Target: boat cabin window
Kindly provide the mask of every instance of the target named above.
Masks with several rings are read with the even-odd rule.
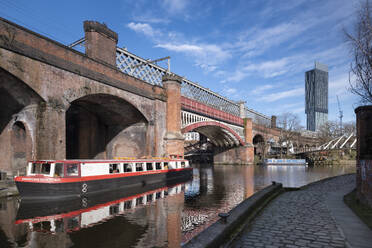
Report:
[[[64,220],[62,219],[59,219],[55,220],[55,231],[58,232],[63,232],[64,230]]]
[[[168,169],[168,162],[164,162],[164,169]]]
[[[63,163],[56,163],[55,165],[55,169],[54,176],[57,177],[63,177],[64,175]]]
[[[43,163],[41,167],[41,174],[49,175],[50,173],[51,168],[51,164],[47,163]]]
[[[110,215],[115,215],[119,213],[119,211],[120,207],[119,209],[120,204],[114,204],[116,205],[111,205],[109,209]]]
[[[183,162],[185,161],[181,162],[181,167],[184,168],[185,168],[185,162]]]
[[[132,205],[132,201],[130,200],[125,202],[124,203],[124,209],[131,209]]]
[[[127,163],[124,163],[124,172],[132,172],[132,165]]]
[[[153,164],[151,163],[146,163],[146,167],[147,171],[152,170],[153,170]]]
[[[136,171],[143,171],[143,168],[142,163],[136,163]]]
[[[51,164],[47,163],[32,163],[32,167],[31,172],[33,174],[40,174],[49,175],[51,170]]]
[[[143,204],[143,197],[142,196],[137,198],[136,199],[136,206]]]
[[[156,199],[162,198],[161,197],[161,192],[156,192]]]
[[[79,164],[65,164],[66,166],[66,175],[69,176],[79,176],[78,165]]]
[[[118,164],[110,164],[109,168],[109,172],[112,173],[119,173],[119,168]]]
[[[155,164],[156,166],[156,170],[160,170],[161,168],[161,163],[160,162],[156,162]]]
[[[67,228],[68,230],[72,230],[79,227],[79,216],[74,216],[76,217],[72,217],[67,220]]]
[[[32,163],[32,167],[31,172],[33,174],[39,174],[41,170],[41,164],[39,163]]]

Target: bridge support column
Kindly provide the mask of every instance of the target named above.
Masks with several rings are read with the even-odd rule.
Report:
[[[162,79],[166,92],[167,99],[166,106],[166,124],[165,145],[165,150],[166,156],[173,155],[184,155],[184,138],[181,132],[181,88],[182,78],[175,75],[165,74]]]
[[[66,129],[65,110],[59,107],[53,106],[49,104],[41,103],[38,107],[36,111],[36,125],[35,138],[36,150],[35,159],[41,160],[42,159],[65,159],[66,155],[66,149],[65,144],[66,138]]]
[[[356,178],[357,196],[361,201],[366,203],[372,207],[372,132],[371,128],[372,124],[372,105],[368,106],[362,106],[355,109],[356,116],[357,136],[357,159]]]
[[[245,150],[243,155],[244,161],[248,164],[253,164],[254,158],[254,152],[253,139],[253,135],[252,131],[253,131],[252,119],[250,118],[244,118],[244,132],[245,144],[244,146]]]
[[[167,227],[167,235],[168,247],[180,247],[180,246],[182,239],[180,227],[182,226],[181,214],[183,209],[184,203],[184,194],[180,192],[176,192],[176,194],[172,195],[168,195],[167,200],[167,215],[166,219]],[[176,187],[171,189],[172,190],[176,190]]]

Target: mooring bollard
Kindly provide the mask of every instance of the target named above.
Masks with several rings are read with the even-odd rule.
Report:
[[[274,181],[272,181],[272,185],[276,185],[276,182]]]
[[[228,218],[230,214],[228,213],[219,213],[218,215],[221,219],[223,223],[227,223],[227,218]]]

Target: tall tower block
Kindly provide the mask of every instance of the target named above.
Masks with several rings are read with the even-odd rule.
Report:
[[[321,126],[328,121],[328,66],[315,62],[315,68],[305,73],[305,112],[307,116],[307,130],[314,131],[318,131],[320,126]]]

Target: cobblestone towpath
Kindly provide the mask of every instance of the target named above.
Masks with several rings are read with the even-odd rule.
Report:
[[[336,192],[341,192],[343,195],[351,191],[355,188],[355,175],[345,175],[311,184],[301,190],[285,192],[272,201],[254,221],[249,225],[245,227],[235,240],[231,243],[230,247],[286,247],[290,248],[301,247],[311,247],[315,248],[328,247],[351,247],[347,241],[343,232],[336,220],[328,202],[329,197]],[[366,246],[372,247],[372,242],[371,244]]]

